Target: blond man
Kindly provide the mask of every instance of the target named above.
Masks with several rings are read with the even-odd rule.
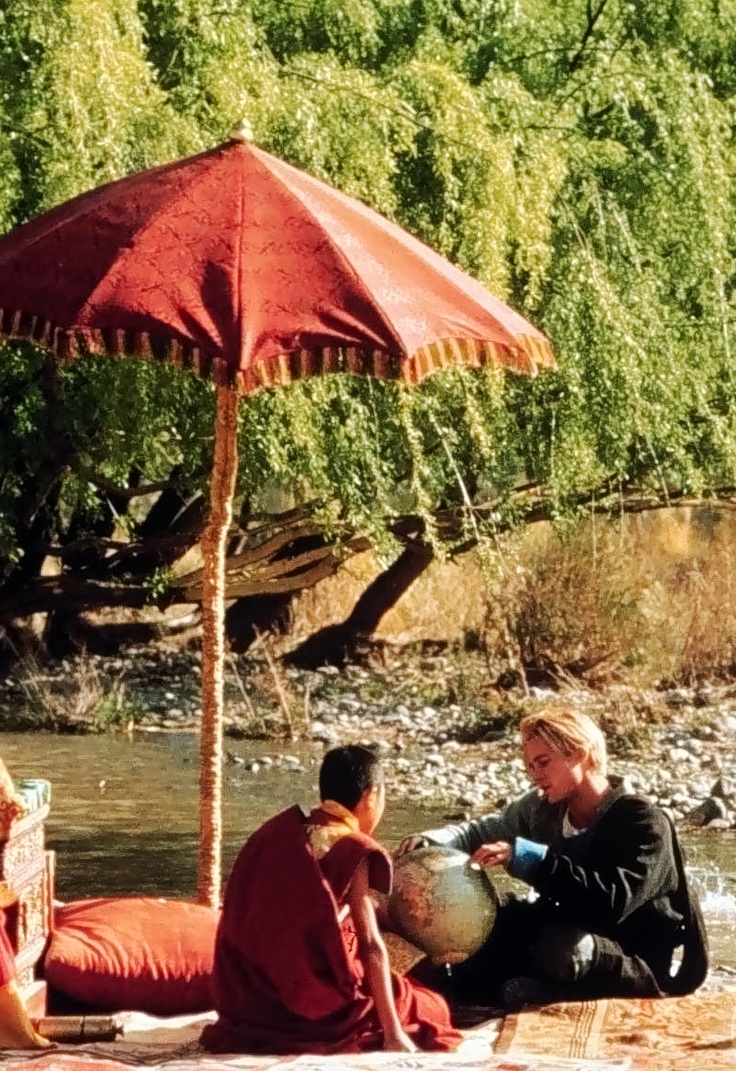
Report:
[[[556,709],[530,715],[519,724],[527,774],[536,787],[500,812],[407,838],[399,848],[399,855],[430,842],[463,850],[482,868],[501,866],[534,889],[533,896],[504,898],[493,931],[483,948],[466,962],[432,978],[462,1002],[498,1004],[509,1009],[561,1000],[624,996],[652,997],[688,993],[700,986],[707,972],[707,944],[701,911],[685,876],[682,854],[672,823],[661,809],[631,791],[623,779],[608,774],[605,740],[599,728],[585,713]],[[673,966],[679,948],[682,952],[679,968]]]

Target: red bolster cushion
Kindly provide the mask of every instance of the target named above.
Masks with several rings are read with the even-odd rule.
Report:
[[[211,979],[218,914],[207,907],[190,902],[147,897],[87,898],[56,907],[52,935],[44,963],[44,976],[50,987],[66,997],[106,1011],[136,1010],[155,1015],[172,1015],[202,1012],[212,1009]]]

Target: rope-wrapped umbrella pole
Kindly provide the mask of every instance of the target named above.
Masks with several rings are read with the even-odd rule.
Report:
[[[217,382],[217,417],[209,519],[203,536],[202,645],[202,690],[198,899],[219,907],[223,709],[225,558],[237,469],[238,396],[334,372],[402,379],[410,386],[447,365],[498,366],[526,374],[554,364],[551,344],[537,328],[425,244],[363,204],[249,143],[247,131],[238,128],[227,142],[193,156],[139,172],[78,195],[0,237],[0,337],[30,340],[65,361],[85,353],[166,361]]]
[[[224,707],[225,629],[224,625],[226,544],[232,518],[237,466],[237,439],[239,386],[225,383],[217,385],[217,399],[213,465],[210,489],[210,514],[202,541],[203,554],[201,706],[198,886],[197,901],[214,909],[219,909],[221,881],[223,719]]]

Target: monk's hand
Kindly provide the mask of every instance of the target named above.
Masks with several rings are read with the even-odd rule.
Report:
[[[481,845],[472,855],[470,861],[471,866],[475,868],[488,868],[498,866],[504,866],[510,861],[512,854],[512,848],[511,844],[505,841],[497,841]]]
[[[394,854],[395,858],[411,853],[419,848],[426,847],[429,843],[426,837],[419,835],[410,835],[400,843]]]
[[[418,1051],[418,1047],[404,1031],[399,1031],[394,1035],[384,1035],[384,1051],[413,1053]]]

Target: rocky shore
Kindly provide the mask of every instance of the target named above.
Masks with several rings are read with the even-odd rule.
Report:
[[[285,668],[270,659],[231,659],[226,686],[227,757],[256,777],[269,765],[299,762],[289,749],[293,740],[312,741],[325,747],[348,742],[372,743],[383,751],[393,798],[408,797],[470,814],[497,808],[528,787],[515,729],[521,715],[549,704],[564,704],[588,711],[605,729],[611,754],[611,773],[626,773],[637,790],[665,808],[678,824],[727,830],[736,827],[736,685],[701,685],[691,688],[644,689],[614,684],[602,692],[569,683],[561,689],[517,688],[505,692],[489,685],[487,668],[479,654],[439,649],[409,652],[382,648],[380,654],[338,670],[330,666],[311,672]],[[199,651],[140,648],[119,659],[85,658],[41,667],[18,666],[0,685],[0,723],[5,729],[48,726],[52,713],[61,731],[197,731],[199,716]],[[243,740],[265,738],[274,744],[270,755],[251,760]]]
[[[366,706],[346,694],[335,704],[319,704],[319,719],[311,722],[311,737],[330,745],[350,739],[376,743],[384,752],[394,794],[448,804],[471,814],[496,809],[530,787],[520,755],[519,737],[511,725],[504,728],[486,727],[458,703],[439,708],[428,705],[413,707],[406,703]],[[679,690],[667,699],[677,705],[678,715],[668,724],[650,726],[645,743],[640,732],[636,743],[614,742],[610,765],[612,773],[626,774],[636,790],[667,809],[674,821],[700,827],[728,829],[736,826],[736,704],[726,707],[713,696],[713,707],[694,707],[692,694]],[[552,703],[566,703],[600,715],[601,699],[582,692],[558,693],[534,689],[521,705],[526,711]]]
[[[626,774],[637,789],[667,810],[684,833],[692,829],[690,863],[696,862],[698,892],[706,897],[713,944],[713,965],[708,986],[730,988],[736,984],[736,966],[732,956],[736,843],[736,686],[723,684],[646,689],[615,683],[597,691],[569,682],[557,690],[517,686],[507,691],[490,684],[488,669],[480,655],[441,648],[412,651],[384,648],[357,664],[309,672],[290,669],[267,657],[231,660],[226,683],[225,758],[229,776],[246,790],[250,778],[265,788],[271,770],[310,771],[326,747],[355,741],[374,745],[382,750],[392,801],[407,800],[441,810],[450,821],[481,814],[502,806],[529,786],[519,752],[518,720],[526,713],[553,703],[584,709],[600,722],[609,741],[611,773]],[[53,728],[63,732],[197,733],[200,714],[199,653],[195,650],[130,650],[124,659],[82,659],[43,666],[17,666],[0,684],[0,726],[6,730]]]

